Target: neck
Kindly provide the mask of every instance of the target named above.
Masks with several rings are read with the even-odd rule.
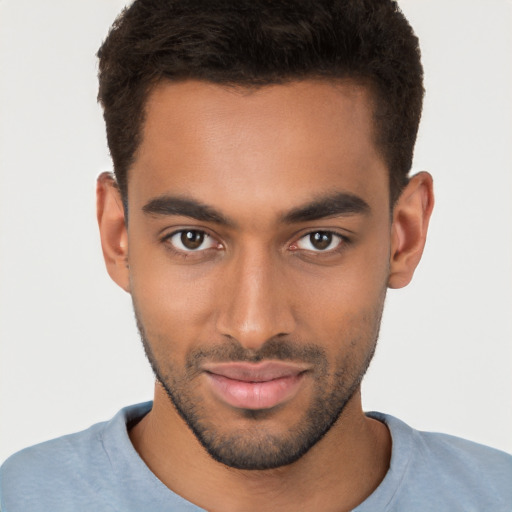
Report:
[[[230,468],[216,461],[210,457],[175,410],[162,388],[157,383],[153,408],[129,433],[134,447],[153,473],[169,488],[186,499],[210,511],[235,512],[242,511],[277,510],[283,511],[310,510],[336,511],[351,510],[371,494],[383,479],[388,469],[391,451],[390,435],[385,425],[364,415],[361,405],[360,391],[356,392],[348,403],[339,419],[323,438],[296,462],[276,469],[247,471]]]

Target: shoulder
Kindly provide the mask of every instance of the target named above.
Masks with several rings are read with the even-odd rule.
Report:
[[[416,431],[417,442],[416,445],[420,453],[426,455],[434,460],[442,460],[446,466],[461,470],[465,468],[466,472],[472,468],[476,470],[480,470],[485,469],[488,473],[498,476],[505,474],[512,476],[512,456],[502,451],[474,442],[451,435],[439,433]]]
[[[410,510],[416,510],[410,504],[421,502],[428,506],[420,510],[435,510],[512,511],[512,456],[499,450],[450,435],[416,430],[397,419],[387,415],[378,414],[374,417],[386,423],[391,433],[393,446],[390,472],[394,474],[396,485],[394,499],[397,505],[406,504]],[[404,509],[402,505],[395,510]]]
[[[61,510],[59,503],[67,502],[67,494],[81,494],[85,492],[84,486],[88,486],[89,478],[84,478],[84,474],[89,473],[90,466],[97,465],[104,466],[104,458],[101,446],[101,435],[105,424],[98,424],[84,431],[42,443],[25,449],[8,458],[0,469],[0,502],[3,510],[48,510],[52,509]]]
[[[6,512],[50,510],[54,511],[69,510],[69,503],[88,503],[90,507],[105,493],[101,492],[109,486],[109,476],[112,472],[109,454],[105,447],[105,437],[109,432],[126,430],[126,415],[133,407],[121,410],[111,421],[96,424],[84,431],[68,435],[27,448],[13,455],[4,462],[0,469],[0,508]]]
[[[470,441],[446,434],[426,432],[417,432],[416,448],[419,456],[417,464],[429,464],[432,468],[436,468],[443,480],[452,482],[469,489],[475,489],[485,487],[485,491],[494,496],[508,496],[509,503],[512,507],[512,456],[499,450]]]
[[[445,434],[424,432],[418,432],[416,447],[418,455],[411,466],[411,471],[426,478],[435,483],[440,496],[447,500],[456,496],[459,503],[463,500],[467,501],[468,510],[479,510],[508,511],[512,510],[512,456],[501,451],[473,442]]]

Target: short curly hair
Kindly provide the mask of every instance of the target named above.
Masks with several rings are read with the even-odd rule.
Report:
[[[408,180],[423,102],[423,76],[418,39],[394,0],[135,0],[116,20],[99,51],[99,100],[104,110],[108,143],[113,161],[116,178],[123,197],[126,202],[128,174],[140,143],[146,101],[153,87],[162,80],[180,81],[194,79],[220,84],[255,87],[308,79],[353,79],[369,86],[373,94],[376,143],[389,169],[390,198],[393,205]]]

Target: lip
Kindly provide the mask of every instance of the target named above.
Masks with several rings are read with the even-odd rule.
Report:
[[[293,363],[268,361],[261,363],[209,363],[203,367],[210,389],[216,397],[230,406],[241,409],[258,410],[269,409],[285,402],[294,397],[298,392],[305,373],[308,369],[307,366]]]

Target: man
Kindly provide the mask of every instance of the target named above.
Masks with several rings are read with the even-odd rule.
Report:
[[[2,467],[2,510],[331,510],[510,510],[512,461],[506,454],[448,436],[416,432],[395,418],[381,414],[364,415],[359,386],[375,349],[386,289],[407,286],[421,257],[433,203],[432,178],[425,172],[408,178],[424,89],[416,37],[395,5],[388,1],[284,2],[252,1],[223,2],[138,0],[119,18],[100,51],[100,94],[116,176],[102,175],[98,181],[98,218],[106,266],[114,281],[131,294],[143,344],[157,379],[154,402],[124,409],[110,422],[18,453]]]

